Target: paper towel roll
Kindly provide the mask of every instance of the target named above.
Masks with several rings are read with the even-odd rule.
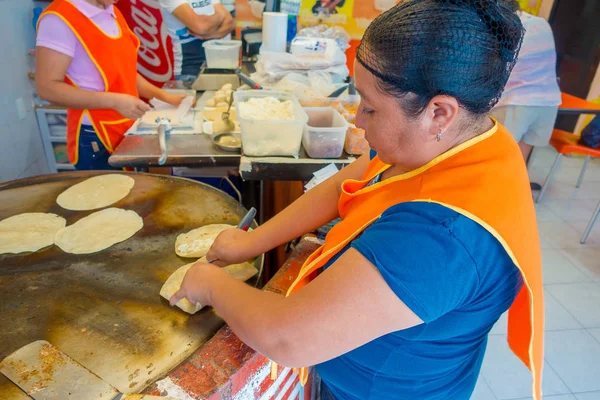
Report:
[[[261,50],[264,50],[272,52],[286,52],[287,26],[288,18],[287,14],[278,12],[263,12],[263,23],[262,38],[263,44]]]

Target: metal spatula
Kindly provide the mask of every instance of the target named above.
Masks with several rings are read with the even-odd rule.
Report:
[[[98,399],[115,400],[126,400],[128,395],[123,394],[52,345],[46,341],[41,340],[26,345],[5,358],[0,364],[0,370],[5,376],[29,395],[36,400]],[[169,398],[153,396],[142,396],[143,400],[157,399],[168,400]],[[138,394],[136,399],[140,399]]]

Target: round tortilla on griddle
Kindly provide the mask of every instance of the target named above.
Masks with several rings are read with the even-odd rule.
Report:
[[[58,215],[50,213],[23,213],[5,219],[0,222],[0,254],[11,253],[16,254],[26,252],[34,252],[40,249],[54,244],[56,233],[66,226],[66,220]]]
[[[106,207],[119,201],[127,196],[135,184],[135,180],[131,177],[123,174],[107,174],[90,178],[71,187],[63,192],[58,196],[56,201],[62,208],[79,211],[86,210],[92,210]]]
[[[211,224],[193,230],[187,233],[181,234],[177,237],[175,245],[175,251],[178,256],[186,258],[197,258],[204,257],[208,252],[218,235],[225,230],[235,228],[234,226],[226,224]]]

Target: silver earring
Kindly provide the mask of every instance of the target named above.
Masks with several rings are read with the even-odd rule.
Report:
[[[436,139],[439,143],[441,141],[442,137],[442,130],[440,126],[438,134],[436,135]]]

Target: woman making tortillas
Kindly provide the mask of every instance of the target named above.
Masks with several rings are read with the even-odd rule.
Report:
[[[222,265],[247,260],[340,217],[342,221],[330,231],[323,247],[308,259],[286,297],[254,289],[233,279],[215,265],[197,262],[188,272],[179,291],[171,298],[171,305],[183,298],[212,306],[244,342],[280,365],[291,367],[315,366],[330,396],[339,399],[469,399],[477,381],[491,328],[509,307],[509,344],[517,356],[531,369],[534,377],[534,396],[540,400],[543,334],[543,308],[539,238],[526,168],[518,146],[510,134],[487,115],[500,96],[518,54],[523,32],[519,18],[497,0],[404,0],[375,20],[368,28],[357,52],[355,79],[362,99],[356,124],[364,129],[372,151],[308,193],[255,231],[227,230],[220,234],[206,257]],[[301,368],[301,379],[306,379],[306,369]]]
[[[125,133],[137,118],[141,117],[150,107],[138,97],[156,98],[172,105],[179,105],[185,96],[169,94],[151,84],[137,73],[137,52],[140,42],[128,27],[122,13],[113,5],[118,0],[54,0],[40,17],[37,36],[36,59],[37,68],[36,77],[37,90],[40,97],[53,103],[67,108],[67,149],[70,162],[78,169],[109,169],[108,158],[122,140]]]

